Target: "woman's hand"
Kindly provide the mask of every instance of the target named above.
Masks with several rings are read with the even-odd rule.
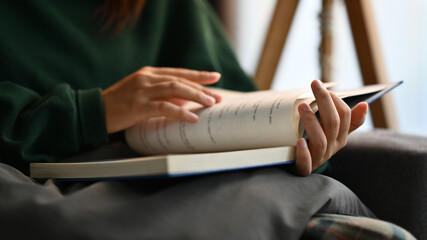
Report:
[[[106,119],[107,133],[113,133],[125,129],[147,118],[157,116],[162,116],[194,122],[198,120],[198,116],[181,106],[186,101],[193,101],[201,104],[206,107],[211,106],[220,101],[222,97],[200,84],[213,84],[219,80],[220,74],[216,72],[207,72],[176,68],[143,67],[143,68],[132,74],[124,78],[110,87],[103,91],[104,106]]]
[[[365,119],[368,107],[367,103],[360,103],[351,110],[347,104],[335,94],[327,90],[320,81],[316,80],[311,83],[312,90],[315,97],[320,115],[321,121],[320,123],[307,103],[299,104],[298,109],[302,120],[305,126],[309,141],[308,145],[304,138],[298,139],[296,150],[296,169],[299,175],[308,176],[314,169],[316,169],[329,159],[335,153],[346,145],[348,134],[362,125]]]

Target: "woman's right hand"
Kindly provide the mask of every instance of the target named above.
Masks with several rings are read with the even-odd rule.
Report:
[[[175,68],[149,67],[144,67],[132,74],[127,76],[102,92],[105,112],[107,131],[109,134],[123,130],[149,117],[162,116],[180,119],[191,122],[198,121],[197,115],[182,107],[182,101],[193,101],[207,107],[211,106],[220,101],[222,97],[200,84],[213,84],[219,80],[220,74],[216,72],[209,72]]]

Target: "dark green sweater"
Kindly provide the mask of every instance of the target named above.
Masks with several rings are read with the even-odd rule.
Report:
[[[64,0],[43,0],[13,1],[0,1],[0,156],[1,162],[11,165],[25,172],[30,161],[52,162],[64,157],[77,153],[85,147],[110,141],[106,129],[101,91],[119,80],[144,66],[158,66],[179,67],[220,72],[223,78],[216,86],[225,88],[240,90],[253,90],[255,86],[239,66],[212,11],[206,3],[196,0],[156,0],[148,1],[137,24],[115,36],[110,32],[100,32],[100,28],[93,16],[96,9],[101,5],[103,1],[87,0],[78,1]]]

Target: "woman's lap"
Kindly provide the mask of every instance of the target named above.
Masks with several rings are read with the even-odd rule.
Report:
[[[298,239],[302,234],[306,225],[315,213],[329,213],[373,217],[372,213],[365,207],[353,193],[340,183],[325,176],[313,174],[308,177],[299,177],[278,168],[265,168],[175,179],[158,179],[127,181],[103,181],[90,184],[74,183],[56,183],[49,181],[42,185],[34,182],[11,167],[0,164],[0,218],[2,235],[17,239],[27,237],[50,239],[133,239],[137,238],[176,239]]]

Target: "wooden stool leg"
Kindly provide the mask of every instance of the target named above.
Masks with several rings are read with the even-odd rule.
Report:
[[[319,49],[319,63],[321,70],[321,76],[320,80],[324,82],[332,82],[333,73],[332,69],[333,57],[333,45],[334,41],[333,37],[333,12],[334,0],[322,0],[322,9],[320,17],[321,29],[321,41]]]
[[[370,0],[346,0],[346,5],[358,57],[359,64],[363,79],[365,85],[387,82],[386,73],[381,55],[381,51],[376,29]],[[390,128],[395,129],[397,124],[392,106],[392,100],[390,95],[386,95],[370,105],[374,126],[378,128]]]
[[[255,81],[258,88],[262,90],[269,89],[272,83],[277,67],[292,21],[294,15],[298,4],[298,0],[277,0],[274,14],[270,24],[270,26],[267,37],[265,41],[263,50],[258,65],[255,77]]]

